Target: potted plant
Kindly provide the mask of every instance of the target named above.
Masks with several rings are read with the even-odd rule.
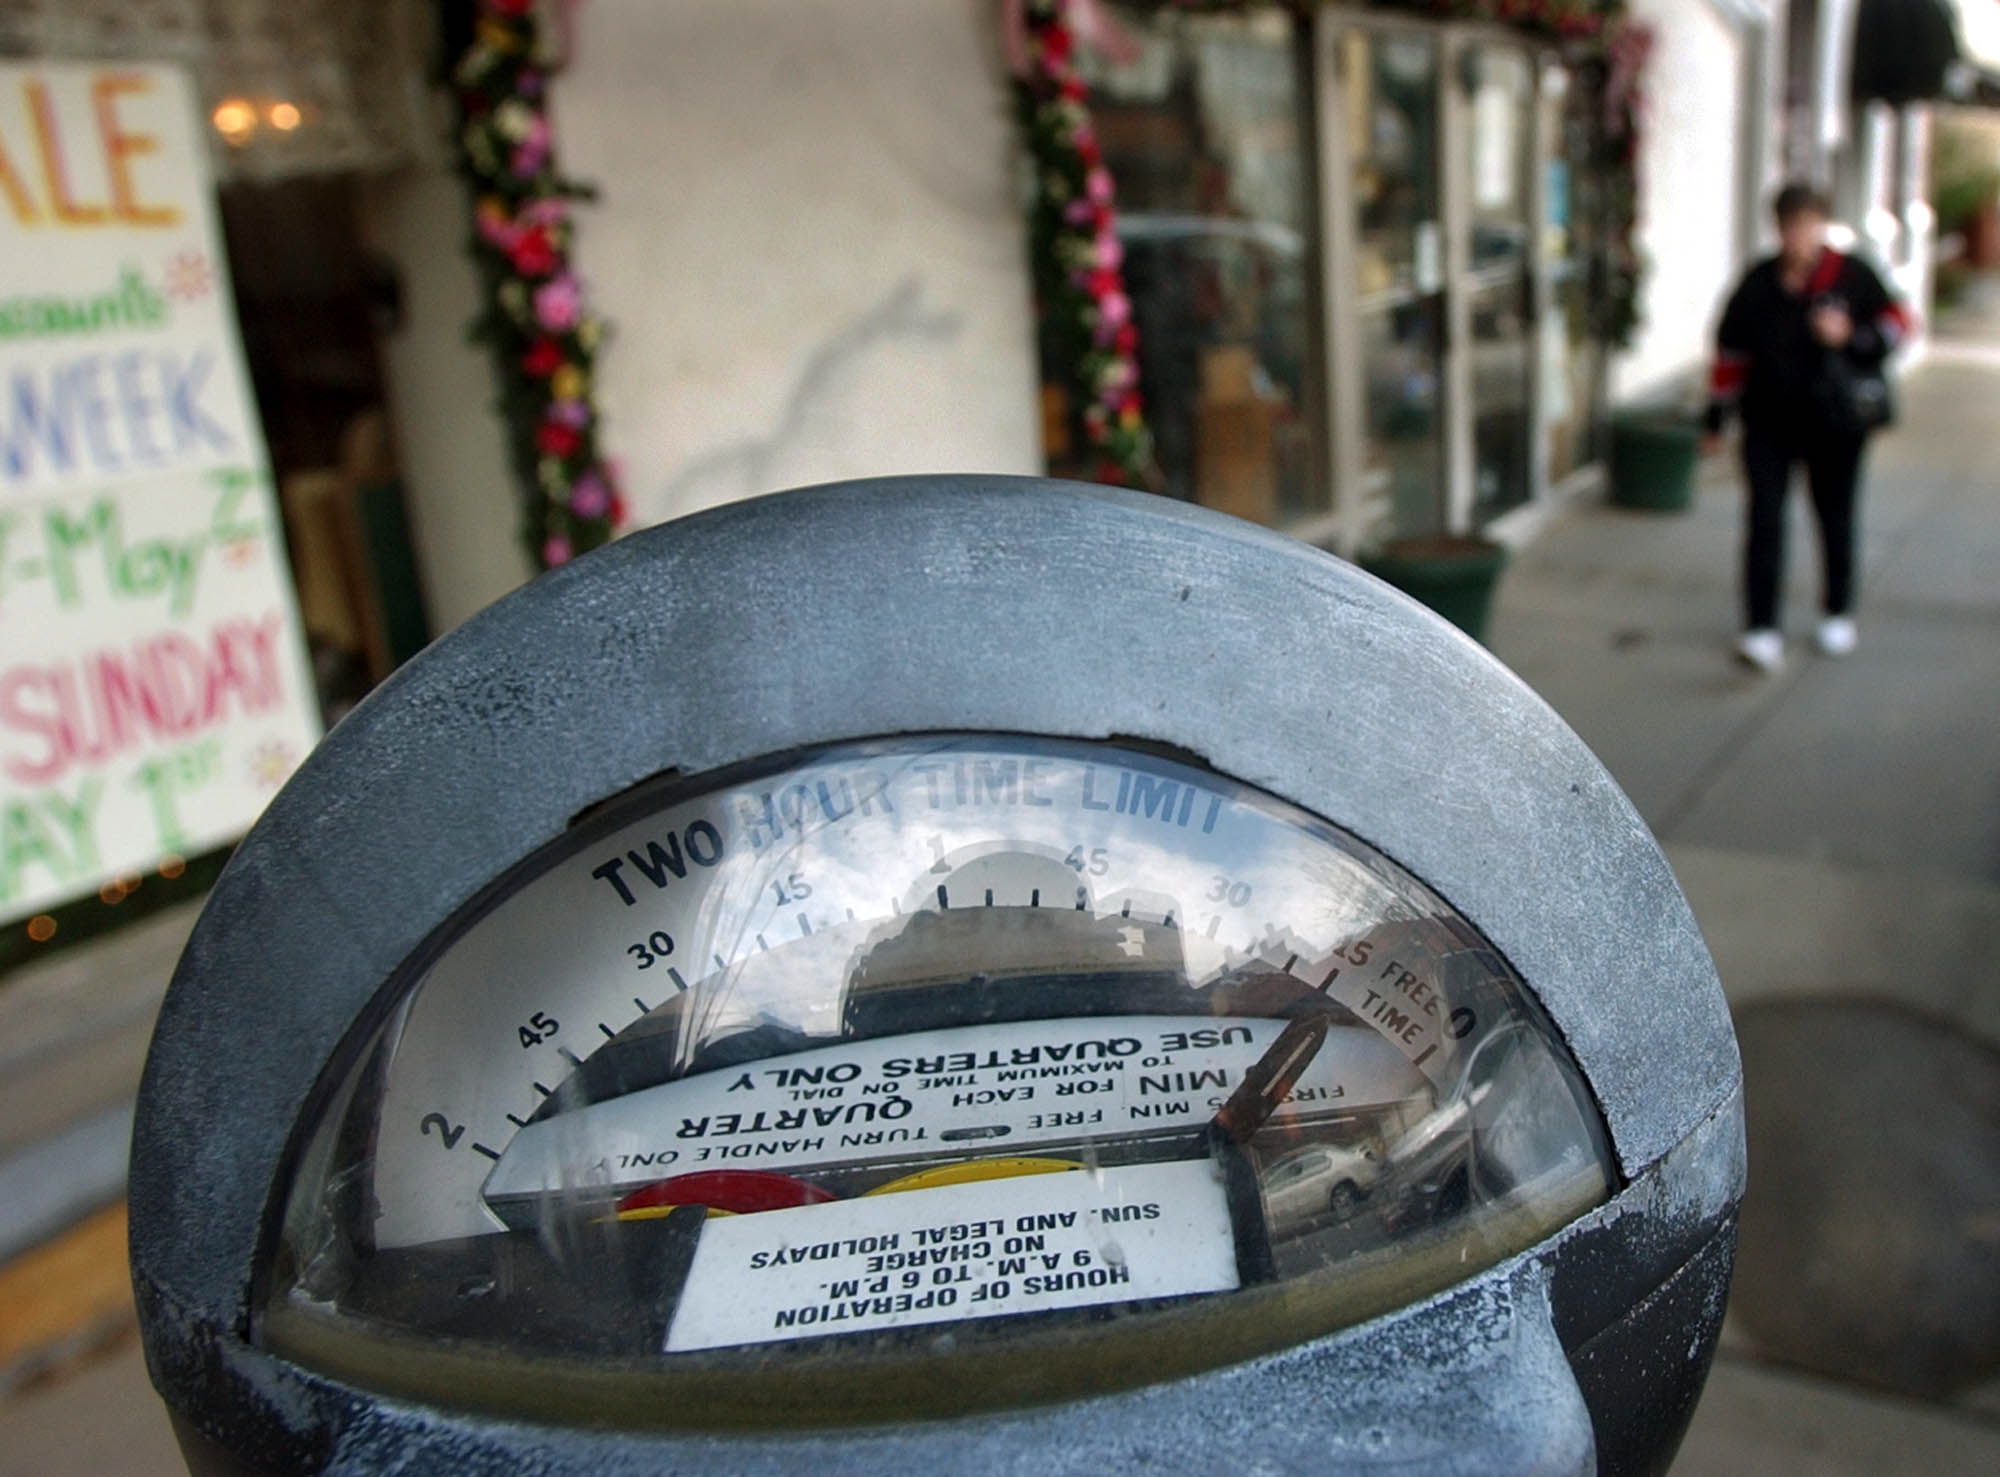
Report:
[[[1362,568],[1408,594],[1483,644],[1494,593],[1507,559],[1506,546],[1477,535],[1439,532],[1391,538],[1357,557]]]
[[[1664,512],[1685,511],[1694,503],[1700,431],[1694,417],[1671,407],[1634,408],[1614,413],[1611,426],[1610,501],[1619,507]]]

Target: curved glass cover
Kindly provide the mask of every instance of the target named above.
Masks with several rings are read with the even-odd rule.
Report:
[[[1441,1288],[1541,1239],[1607,1194],[1616,1177],[1600,1121],[1574,1065],[1506,963],[1442,900],[1371,847],[1289,804],[1191,765],[1134,748],[992,735],[856,743],[700,782],[645,786],[579,824],[457,916],[384,993],[381,1013],[329,1070],[301,1144],[264,1293],[257,1336],[293,1359],[379,1388],[547,1417],[694,1426],[871,1419],[1064,1397],[1176,1375],[1299,1341]]]

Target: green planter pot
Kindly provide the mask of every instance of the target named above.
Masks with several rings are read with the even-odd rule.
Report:
[[[1699,437],[1698,428],[1688,420],[1663,413],[1628,412],[1613,417],[1610,489],[1611,501],[1619,507],[1677,513],[1693,506]]]
[[[1357,560],[1363,568],[1421,602],[1483,644],[1496,585],[1507,560],[1506,547],[1482,538],[1443,535],[1395,540]]]

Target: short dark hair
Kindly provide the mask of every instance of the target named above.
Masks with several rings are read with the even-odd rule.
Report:
[[[1795,181],[1786,184],[1777,194],[1772,205],[1774,216],[1780,225],[1801,215],[1811,213],[1824,219],[1831,217],[1831,209],[1826,196],[1810,183]]]

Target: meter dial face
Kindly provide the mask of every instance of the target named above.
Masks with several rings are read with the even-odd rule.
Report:
[[[859,1418],[1070,1396],[1239,1358],[1378,1313],[1524,1249],[1608,1194],[1615,1177],[1601,1123],[1572,1062],[1505,962],[1442,900],[1380,853],[1317,817],[1205,769],[1136,748],[1001,736],[942,736],[854,744],[627,795],[500,880],[387,986],[372,1024],[330,1068],[300,1150],[267,1283],[260,1336],[300,1362],[428,1397],[531,1412],[552,1380],[617,1418],[671,1424]]]

